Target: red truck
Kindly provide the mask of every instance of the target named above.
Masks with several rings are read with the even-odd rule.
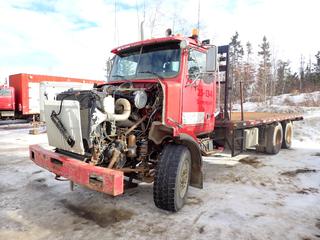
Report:
[[[29,74],[22,73],[20,74],[9,75],[9,87],[0,87],[0,118],[26,118],[31,117],[34,115],[38,116],[40,113],[40,97],[41,89],[40,87],[42,83],[53,83],[51,84],[67,83],[71,84],[70,87],[74,84],[94,84],[94,83],[101,84],[105,82],[103,81],[73,78],[43,75]]]
[[[15,100],[14,89],[13,87],[1,86],[0,87],[0,118],[3,117],[10,117],[14,116],[15,104]]]
[[[228,101],[231,89],[228,76],[229,56],[229,46],[218,47],[211,45],[206,41],[199,43],[197,39],[180,36],[171,36],[132,43],[113,49],[114,56],[108,82],[89,91],[81,91],[65,92],[58,95],[56,100],[47,102],[45,108],[49,145],[54,146],[53,151],[38,145],[30,145],[30,158],[38,165],[74,183],[114,196],[122,194],[126,186],[130,188],[134,180],[153,183],[153,194],[155,205],[162,209],[175,212],[183,207],[189,186],[203,188],[202,156],[207,155],[229,148],[233,157],[247,149],[253,149],[275,155],[282,148],[290,148],[293,130],[292,122],[303,119],[301,115],[268,113],[230,112]],[[223,79],[219,77],[219,73],[225,73]]]

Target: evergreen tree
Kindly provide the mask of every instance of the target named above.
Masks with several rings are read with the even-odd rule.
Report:
[[[313,91],[319,90],[320,88],[320,52],[319,50],[315,56],[316,60],[316,62],[317,63],[313,64],[312,73],[312,78],[311,78],[313,85]]]
[[[252,83],[254,82],[255,76],[255,69],[252,58],[253,51],[252,50],[252,44],[249,42],[247,42],[246,45],[246,59],[244,65],[243,80],[244,84],[243,85],[244,100],[246,100],[252,93]]]
[[[272,79],[271,64],[270,58],[271,56],[270,49],[270,45],[267,39],[264,35],[262,45],[259,45],[260,49],[259,53],[258,51],[258,56],[261,58],[258,70],[257,82],[256,87],[256,91],[262,99],[260,97],[260,100],[262,100],[266,102],[267,98],[267,95],[271,95],[272,93],[271,83]]]
[[[289,63],[281,60],[280,59],[277,63],[277,74],[276,91],[276,95],[283,94],[285,89],[288,76],[288,69]]]
[[[303,83],[305,79],[305,74],[304,61],[304,57],[305,56],[301,55],[300,60],[300,67],[299,72],[300,70],[299,81],[299,92],[302,92],[303,84]]]
[[[241,42],[239,39],[239,35],[237,31],[234,36],[232,36],[230,44],[230,56],[231,68],[230,75],[232,84],[231,84],[233,91],[233,97],[239,98],[240,94],[240,82],[242,79],[242,67],[243,69],[242,63],[244,52],[243,45],[242,47]]]
[[[318,78],[319,81],[320,73],[320,52],[319,50],[315,56],[316,58],[316,63],[314,65],[314,70]]]
[[[320,52],[319,50],[315,56],[316,60],[316,63],[312,64],[310,59],[308,64],[306,68],[305,75],[305,90],[308,91],[316,91],[320,89]]]
[[[299,87],[299,74],[297,72],[293,72],[292,74],[290,66],[288,72],[288,77],[287,79],[288,85],[286,93],[296,92]]]

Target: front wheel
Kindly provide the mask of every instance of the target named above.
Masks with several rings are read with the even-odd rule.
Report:
[[[155,204],[158,208],[173,212],[179,211],[183,207],[186,198],[190,180],[191,168],[191,156],[190,152],[187,147],[183,145],[173,144],[168,144],[164,149],[160,157],[156,170],[153,192],[154,194],[154,200]]]

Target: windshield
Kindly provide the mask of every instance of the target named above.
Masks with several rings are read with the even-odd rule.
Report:
[[[115,57],[109,80],[114,81],[124,79],[135,79],[154,78],[155,75],[159,76],[163,78],[168,78],[176,76],[178,74],[180,67],[180,48],[178,42],[171,43],[160,44],[146,46],[142,46],[133,50],[121,53]]]
[[[0,89],[0,96],[11,96],[11,92],[10,89]]]

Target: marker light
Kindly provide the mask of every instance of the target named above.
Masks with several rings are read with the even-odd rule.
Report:
[[[192,29],[192,36],[198,36],[199,34],[199,33],[198,29]]]
[[[181,41],[180,44],[180,48],[183,49],[187,48],[187,47],[189,44],[189,42],[185,39]]]

